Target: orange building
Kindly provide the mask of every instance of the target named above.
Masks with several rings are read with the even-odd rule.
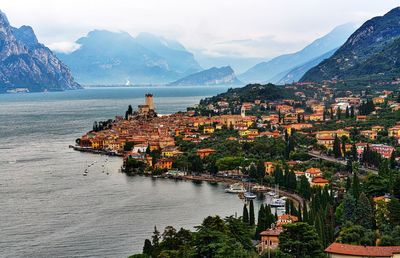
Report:
[[[283,225],[293,223],[298,222],[298,217],[290,214],[285,214],[278,216],[277,223],[277,225],[278,227]]]
[[[275,170],[275,166],[274,166],[273,162],[264,162],[265,170],[265,174],[271,175],[274,171]]]
[[[173,161],[170,159],[166,158],[162,158],[156,161],[158,162],[155,164],[155,168],[158,169],[171,169],[172,167]]]
[[[282,233],[283,229],[281,228],[276,228],[272,229],[268,229],[260,233],[261,239],[261,241],[259,245],[258,244],[258,249],[259,253],[263,253],[268,251],[269,250],[273,250],[277,248],[278,248],[279,242],[279,235]]]
[[[198,149],[197,151],[197,155],[201,157],[199,158],[203,158],[202,159],[216,152],[214,149],[210,148],[206,148],[204,149]]]
[[[311,181],[311,184],[309,184],[313,187],[320,187],[322,188],[329,184],[329,180],[326,179],[321,176],[316,176],[318,177],[314,177]]]

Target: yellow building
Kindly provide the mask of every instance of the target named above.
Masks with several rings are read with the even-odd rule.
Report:
[[[388,135],[389,137],[400,138],[400,125],[397,125],[388,129]]]
[[[376,140],[377,138],[377,131],[369,130],[364,130],[360,132],[360,134],[372,140]]]
[[[274,166],[273,162],[264,162],[265,170],[265,174],[271,175],[274,171],[275,170],[275,166]]]
[[[318,177],[314,177],[311,181],[310,185],[313,187],[319,187],[323,188],[327,185],[329,184],[329,180],[326,179],[321,176],[316,176]]]
[[[381,96],[379,96],[372,99],[372,100],[375,105],[379,104],[383,104],[385,102],[385,98]]]
[[[167,158],[161,158],[163,159],[159,159],[155,165],[155,168],[158,169],[170,169],[172,168],[172,164],[173,164],[172,160]]]
[[[206,134],[210,134],[214,133],[215,129],[213,126],[205,126],[203,130],[203,133]]]

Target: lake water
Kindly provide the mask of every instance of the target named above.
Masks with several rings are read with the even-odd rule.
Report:
[[[102,166],[108,157],[72,151],[67,145],[73,144],[76,138],[91,128],[94,120],[103,120],[112,118],[116,115],[123,115],[129,104],[134,107],[144,102],[144,93],[153,93],[157,111],[162,114],[166,114],[178,111],[195,104],[202,98],[226,91],[228,87],[156,87],[152,88],[94,88],[67,92],[0,95],[0,257],[125,257],[141,250],[144,239],[149,237],[155,225],[161,230],[167,225],[190,228],[201,223],[205,216],[218,214],[222,216],[241,214],[243,203],[236,196],[224,193],[222,185],[214,186],[205,183],[198,185],[190,182],[174,181],[141,177],[128,177],[118,172],[121,165],[121,158],[108,158],[104,174]],[[88,177],[82,176],[84,166],[96,161],[95,165],[90,168]]]

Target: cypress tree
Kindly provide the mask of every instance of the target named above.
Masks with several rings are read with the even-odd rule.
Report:
[[[351,157],[352,161],[358,161],[358,156],[357,149],[354,142],[353,143],[351,149]]]
[[[354,106],[351,106],[350,111],[350,117],[353,118],[354,118],[355,115]]]
[[[396,165],[396,155],[394,151],[393,151],[390,158],[390,167],[391,169],[395,169]]]
[[[337,113],[336,116],[337,114],[337,119],[340,120],[341,118],[341,109],[339,106],[337,109]]]
[[[308,214],[308,210],[306,201],[304,201],[303,206],[303,213],[302,218],[303,216],[303,221],[308,223],[309,221]]]
[[[247,206],[248,205],[244,204],[243,209],[242,221],[247,224],[249,223],[249,215],[248,211]]]
[[[355,222],[360,225],[370,230],[373,226],[374,220],[374,214],[372,209],[371,204],[364,192],[362,192],[359,196],[358,201],[356,205],[354,217],[355,217]]]
[[[391,224],[396,226],[399,225],[400,225],[400,203],[399,199],[395,198],[392,198],[389,203],[388,206],[389,213],[389,217]]]
[[[261,205],[258,214],[258,218],[256,230],[255,237],[255,239],[259,239],[260,237],[260,233],[264,230],[266,229],[265,224],[266,221],[264,205],[262,203]]]
[[[354,213],[356,205],[356,203],[355,199],[352,194],[347,193],[344,198],[343,203],[343,222],[350,221],[354,222]]]
[[[256,225],[255,224],[255,220],[254,207],[253,200],[250,200],[250,207],[249,212],[250,210],[249,223],[252,226]]]
[[[145,239],[142,253],[148,256],[148,257],[152,257],[150,256],[152,255],[154,250],[153,251],[153,247],[150,240],[149,239]]]
[[[351,178],[349,177],[347,177],[346,182],[346,186],[345,187],[347,193],[351,188]]]
[[[345,113],[345,117],[348,118],[350,117],[349,107],[347,105]]]
[[[360,193],[360,184],[358,176],[356,172],[353,173],[352,188],[352,194],[356,201],[358,200]]]
[[[340,142],[340,141],[336,134],[335,136],[333,146],[333,151],[335,158],[338,158],[342,157]]]

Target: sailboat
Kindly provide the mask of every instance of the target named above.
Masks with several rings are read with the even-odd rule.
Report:
[[[247,190],[244,194],[244,198],[249,199],[255,199],[257,196],[253,193],[250,191],[250,188],[249,186]],[[250,186],[250,182],[249,185]]]
[[[286,197],[284,197],[280,198],[279,195],[279,185],[277,185],[276,188],[276,194],[273,198],[271,202],[271,207],[285,207],[286,201]]]

